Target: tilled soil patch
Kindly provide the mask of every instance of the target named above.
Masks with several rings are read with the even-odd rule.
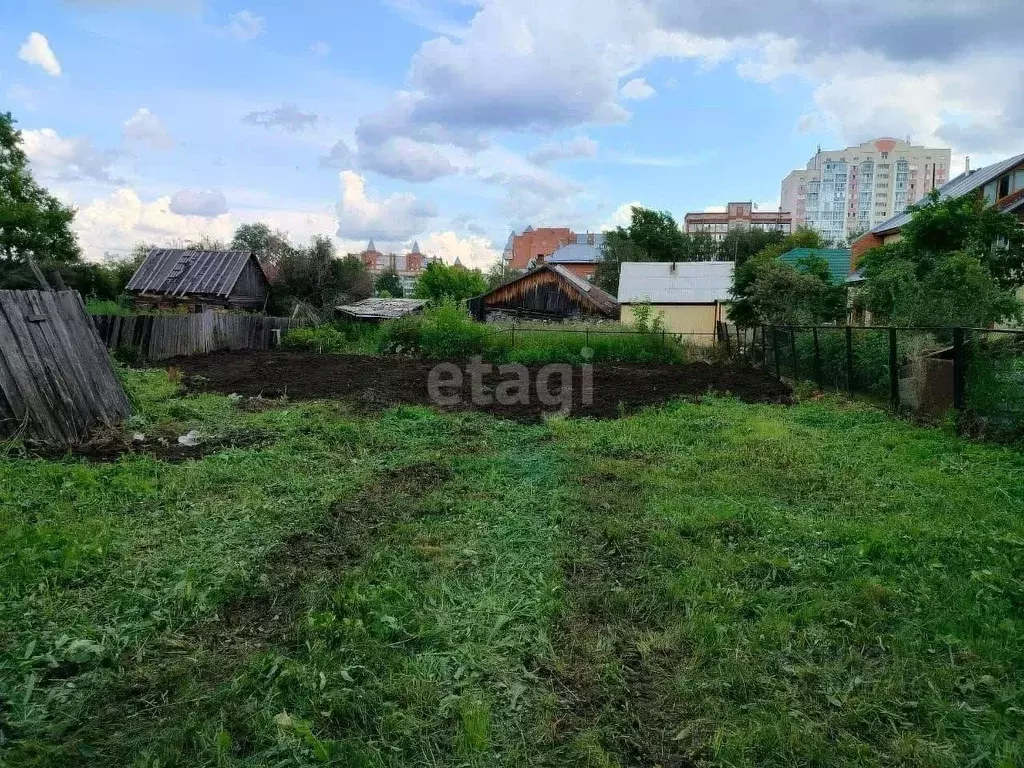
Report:
[[[501,383],[515,378],[515,374],[501,374],[497,367],[486,369],[481,380],[483,385],[474,403],[472,378],[466,371],[466,363],[458,364],[464,373],[461,387],[449,386],[442,393],[458,403],[440,405],[431,396],[427,381],[437,362],[405,358],[349,355],[322,355],[277,351],[222,352],[200,357],[180,358],[167,362],[185,372],[187,385],[191,390],[239,394],[248,397],[304,399],[339,399],[370,411],[403,404],[433,405],[451,411],[477,410],[524,423],[538,423],[544,414],[556,412],[570,397],[561,393],[562,378],[558,375],[538,383],[539,366],[530,366],[526,402],[500,404],[493,395]],[[731,395],[751,403],[792,403],[792,389],[788,384],[756,368],[721,363],[695,363],[684,365],[662,364],[594,365],[591,398],[587,403],[583,368],[574,365],[571,377],[571,415],[598,418],[611,418],[677,397],[696,397],[712,392]]]

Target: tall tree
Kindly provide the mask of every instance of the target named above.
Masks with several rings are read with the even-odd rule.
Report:
[[[29,172],[27,158],[21,147],[22,139],[11,113],[0,113],[0,258],[6,271],[24,264],[29,256],[51,265],[73,263],[80,260],[80,249],[71,226],[75,213],[73,209],[62,204],[35,181]]]
[[[449,266],[439,262],[431,262],[417,281],[414,291],[415,298],[427,299],[431,304],[440,304],[447,300],[460,302],[486,292],[489,286],[480,270]]]
[[[395,298],[402,298],[404,295],[404,289],[401,279],[396,270],[392,269],[387,269],[379,274],[375,282],[375,291],[379,297],[385,295]]]
[[[280,261],[291,255],[294,249],[285,233],[273,230],[266,223],[260,222],[241,224],[235,231],[231,245],[232,249],[248,250],[254,253],[262,265],[276,268]]]
[[[778,259],[781,255],[795,248],[823,248],[824,244],[819,234],[811,230],[799,229],[784,238],[771,237],[767,245],[754,255],[737,264],[734,271],[729,312],[730,319],[738,325],[748,327],[770,321],[763,313],[768,305],[763,290],[769,276],[782,288],[784,284],[795,290],[799,286],[806,294],[811,285],[799,281]],[[754,301],[754,291],[760,277],[758,301]],[[787,296],[783,294],[779,298],[785,302]],[[821,287],[821,291],[828,287],[828,282]],[[804,266],[812,266],[813,261]]]

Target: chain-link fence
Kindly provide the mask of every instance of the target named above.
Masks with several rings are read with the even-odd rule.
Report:
[[[874,400],[901,412],[935,420],[954,410],[961,429],[971,434],[1015,442],[1024,439],[1024,331],[968,328],[793,326],[760,326],[745,329],[720,323],[719,344],[733,357],[743,359],[780,376],[812,382],[823,389],[835,389]]]

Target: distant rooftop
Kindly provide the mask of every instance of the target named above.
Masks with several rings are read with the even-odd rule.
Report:
[[[734,262],[709,261],[701,262],[626,262],[621,265],[618,299],[623,304],[645,302],[656,304],[711,304],[728,300],[731,287],[734,268]]]
[[[850,273],[851,261],[851,251],[847,249],[797,248],[783,254],[780,258],[782,262],[795,266],[799,260],[814,255],[822,258],[827,262],[833,283],[840,284],[846,281]]]

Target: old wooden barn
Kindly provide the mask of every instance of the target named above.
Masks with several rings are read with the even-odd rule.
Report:
[[[258,311],[264,309],[268,298],[268,279],[253,253],[245,250],[207,251],[176,249],[152,249],[127,285],[127,290],[134,298],[135,307],[167,309],[183,306],[196,313],[210,309],[238,309]]]
[[[485,320],[488,315],[499,313],[538,319],[556,319],[585,318],[618,319],[620,307],[614,297],[561,265],[545,264],[501,286],[469,301],[470,310],[477,320]]]

